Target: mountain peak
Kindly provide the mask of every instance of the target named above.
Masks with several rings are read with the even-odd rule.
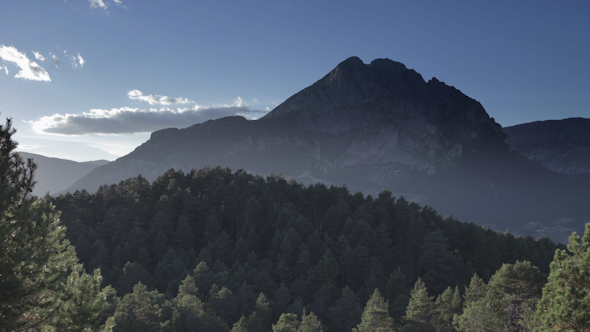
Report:
[[[338,68],[342,69],[349,68],[353,68],[358,67],[365,66],[364,62],[358,57],[354,56],[352,56],[343,61],[335,67]]]
[[[441,82],[434,78],[427,83],[420,74],[401,63],[388,59],[377,59],[366,65],[357,57],[350,57],[317,82],[293,96],[266,115],[263,121],[274,118],[287,117],[301,128],[331,134],[343,133],[349,130],[382,126],[389,128],[402,128],[408,126],[415,131],[412,135],[423,135],[417,131],[428,132],[432,135],[441,135],[456,143],[463,144],[477,138],[481,132],[501,132],[500,128],[488,115],[478,102],[466,96],[458,90]],[[438,128],[437,133],[425,128]]]

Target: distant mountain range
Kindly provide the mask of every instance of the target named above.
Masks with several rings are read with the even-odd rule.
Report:
[[[504,132],[508,135],[507,142],[515,150],[528,158],[553,171],[566,174],[590,174],[590,119],[580,118],[568,118],[570,119],[541,121],[523,124],[504,128]]]
[[[69,160],[48,157],[36,154],[19,151],[18,153],[25,159],[32,159],[38,166],[34,176],[37,183],[34,188],[33,195],[41,197],[47,193],[54,194],[64,191],[77,180],[95,168],[110,163],[106,160],[101,160],[85,162],[77,162]]]
[[[346,185],[352,191],[360,190],[368,194],[376,194],[383,189],[433,207],[441,213],[500,230],[509,229],[517,234],[548,235],[563,242],[573,230],[581,230],[584,223],[590,220],[590,177],[555,173],[522,156],[505,142],[506,136],[499,125],[488,115],[480,103],[434,78],[427,82],[417,72],[406,68],[403,64],[386,59],[379,59],[367,64],[353,57],[341,63],[325,77],[290,98],[259,120],[249,121],[241,117],[228,117],[197,124],[185,129],[167,129],[154,132],[149,140],[124,157],[93,170],[69,187],[69,191],[84,189],[94,192],[103,184],[111,184],[141,174],[151,181],[171,168],[187,170],[209,166],[221,166],[266,175],[279,172],[288,178],[292,177],[303,183],[322,182],[326,184]]]

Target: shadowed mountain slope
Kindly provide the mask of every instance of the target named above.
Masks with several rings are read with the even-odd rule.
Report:
[[[566,174],[590,174],[590,119],[580,118],[570,118],[562,120],[553,120],[533,122],[504,128],[504,132],[508,135],[507,142],[518,152],[539,164],[553,171]]]

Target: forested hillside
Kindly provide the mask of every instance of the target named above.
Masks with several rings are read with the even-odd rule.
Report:
[[[394,197],[387,190],[374,197],[349,192],[347,188],[317,184],[306,187],[277,175],[262,177],[218,167],[184,172],[170,170],[151,184],[141,176],[110,186],[101,186],[95,195],[82,191],[53,198],[53,202],[62,213],[61,220],[68,230],[67,235],[88,271],[100,267],[104,285],[112,285],[123,300],[113,303],[115,331],[156,330],[165,327],[185,331],[205,326],[211,331],[227,331],[234,325],[234,331],[270,331],[272,324],[300,323],[292,312],[311,320],[320,319],[326,331],[349,331],[360,323],[365,303],[387,302],[389,313],[396,323],[412,328],[411,314],[403,321],[410,300],[420,283],[430,296],[449,296],[447,288],[457,289],[455,296],[461,297],[476,273],[485,282],[506,263],[522,266],[522,262],[538,267],[537,298],[549,270],[549,265],[558,246],[547,238],[516,237],[507,232],[503,234],[438,214],[432,209]],[[148,330],[138,310],[154,310],[158,321]]]
[[[573,234],[566,252],[550,240],[516,237],[440,216],[436,212],[383,191],[377,198],[349,193],[346,187],[304,186],[278,176],[262,177],[222,168],[194,170],[187,174],[170,170],[151,184],[140,176],[100,190],[94,195],[83,192],[39,199],[32,195],[36,165],[30,159],[25,162],[16,150],[10,119],[0,131],[0,332],[17,331],[257,331],[517,331],[590,330],[590,294],[587,286],[590,279],[590,223],[583,238]]]

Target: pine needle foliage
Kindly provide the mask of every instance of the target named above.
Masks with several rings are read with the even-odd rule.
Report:
[[[567,251],[558,249],[550,266],[551,271],[548,280],[543,289],[543,295],[537,307],[536,317],[543,322],[543,327],[539,327],[534,331],[590,331],[590,222],[585,226],[585,233],[582,239],[574,232],[569,238],[570,243],[567,247]]]
[[[31,159],[24,161],[16,151],[17,143],[11,138],[16,133],[9,118],[4,126],[0,125],[0,331],[79,331],[90,330],[100,319],[110,288],[103,291],[100,287],[102,279],[98,270],[92,275],[86,274],[78,262],[74,248],[65,238],[66,230],[59,220],[59,214],[47,199],[38,199],[30,194],[35,184],[34,173],[37,167]]]

